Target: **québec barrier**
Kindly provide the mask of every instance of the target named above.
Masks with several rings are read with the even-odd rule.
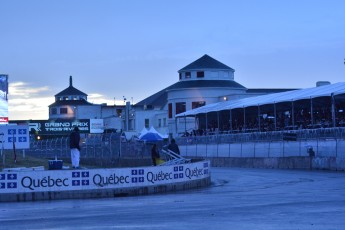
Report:
[[[101,169],[63,170],[16,171],[14,168],[0,173],[0,202],[21,201],[47,200],[60,199],[92,198],[103,197],[111,197],[133,195],[139,195],[191,189],[210,185],[210,161],[201,161],[192,163],[176,165],[149,167],[121,168]]]

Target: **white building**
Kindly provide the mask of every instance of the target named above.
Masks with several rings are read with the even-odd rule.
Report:
[[[234,80],[234,74],[235,70],[228,66],[218,61],[207,55],[205,55],[188,65],[178,71],[179,81],[172,85],[141,101],[135,105],[136,114],[140,115],[140,119],[136,118],[136,127],[140,130],[145,126],[152,126],[162,133],[176,135],[178,130],[188,130],[195,129],[196,124],[193,118],[188,118],[184,121],[182,120],[176,121],[175,115],[195,108],[225,100],[232,100],[252,96],[264,95],[265,94],[285,91],[293,89],[248,89]],[[177,123],[181,121],[183,123]]]
[[[87,96],[88,95],[73,87],[71,76],[69,87],[55,95],[55,102],[49,106],[49,120],[60,119],[104,119],[104,129],[121,129],[125,131],[131,131],[140,132],[144,127],[149,128],[152,126],[158,131],[163,134],[177,135],[176,130],[183,130],[194,129],[196,124],[193,118],[188,118],[181,123],[177,123],[174,115],[199,107],[224,100],[232,100],[241,98],[285,91],[293,89],[248,89],[234,80],[234,74],[235,70],[207,55],[205,55],[188,65],[178,71],[178,81],[174,84],[148,97],[134,105],[127,102],[126,106],[120,106],[101,104],[92,104],[87,101]]]

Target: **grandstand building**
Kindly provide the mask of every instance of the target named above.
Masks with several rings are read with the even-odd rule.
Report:
[[[234,69],[207,55],[205,55],[179,70],[178,73],[178,80],[174,85],[169,86],[139,102],[135,106],[136,116],[135,123],[138,131],[145,127],[153,126],[157,130],[165,134],[171,134],[175,137],[180,130],[192,131],[197,125],[194,118],[188,117],[183,120],[176,120],[176,115],[207,105],[220,102],[229,101],[250,97],[294,90],[285,88],[277,89],[249,89],[235,81],[234,73]]]

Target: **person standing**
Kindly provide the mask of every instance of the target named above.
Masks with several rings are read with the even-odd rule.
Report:
[[[79,168],[80,158],[80,136],[79,129],[78,127],[74,127],[74,129],[72,133],[70,135],[70,141],[71,159],[72,167],[75,168]]]
[[[157,149],[157,145],[155,144],[154,143],[151,149],[151,156],[153,165],[156,166],[157,164],[157,159],[161,157],[160,156],[159,153]]]
[[[168,145],[168,149],[179,155],[180,155],[180,151],[178,146],[175,141],[175,139],[171,139],[171,143]]]

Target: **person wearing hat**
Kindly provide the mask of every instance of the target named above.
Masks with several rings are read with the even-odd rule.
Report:
[[[79,168],[80,158],[80,136],[79,129],[78,127],[74,127],[74,129],[72,133],[70,135],[70,143],[71,159],[72,167],[75,168]]]
[[[168,145],[168,149],[179,155],[180,155],[180,151],[178,145],[176,143],[175,139],[171,139],[171,143]]]

